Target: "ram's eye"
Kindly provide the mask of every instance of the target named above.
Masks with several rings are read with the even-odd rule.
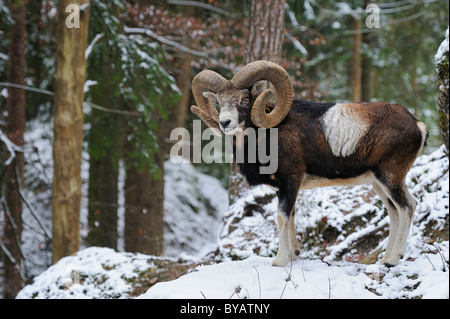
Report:
[[[217,109],[219,106],[219,104],[217,100],[214,101],[214,105]]]
[[[248,103],[249,99],[249,96],[247,95],[245,95],[243,99],[244,102]]]

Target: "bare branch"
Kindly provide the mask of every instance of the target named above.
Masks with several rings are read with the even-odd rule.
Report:
[[[133,28],[125,26],[124,28],[124,32],[130,34],[138,34],[145,35],[156,40],[157,41],[170,47],[173,47],[181,52],[203,58],[209,61],[214,64],[219,65],[226,69],[234,72],[236,71],[234,67],[227,64],[223,64],[218,61],[212,57],[213,54],[222,51],[221,49],[207,50],[203,52],[198,51],[190,49],[180,44],[165,37],[158,35],[151,30],[142,28]]]
[[[12,264],[14,264],[16,269],[17,269],[20,276],[23,281],[26,281],[26,275],[24,272],[24,268],[22,263],[18,263],[16,259],[15,259],[0,239],[0,247],[8,258]]]
[[[12,264],[14,264],[19,273],[23,281],[26,277],[26,272],[22,260],[24,259],[24,255],[22,250],[21,241],[18,235],[17,225],[12,217],[7,204],[3,198],[1,198],[1,202],[4,210],[6,218],[8,219],[12,227],[14,236],[13,237],[18,249],[21,259],[20,261],[17,261],[5,245],[3,243],[0,239],[0,246],[9,259]]]
[[[174,41],[170,40],[165,37],[156,34],[156,33],[149,29],[139,28],[133,28],[125,26],[124,27],[124,32],[130,34],[143,34],[152,38],[164,44],[177,48],[179,51],[190,54],[200,57],[205,58],[207,58],[209,53],[208,51],[202,52],[190,49]]]
[[[171,5],[182,5],[189,6],[198,7],[209,10],[228,17],[232,17],[235,16],[228,11],[224,9],[219,8],[210,4],[200,2],[196,1],[192,1],[174,0],[168,0],[167,3]]]
[[[83,106],[90,106],[95,109],[106,112],[132,116],[142,116],[142,114],[137,112],[133,112],[114,109],[109,108],[105,107],[89,102],[83,102]],[[54,96],[54,92],[48,90],[36,88],[5,82],[0,82],[0,86],[17,88],[25,90],[43,94],[51,96]],[[3,136],[2,139],[3,141]]]
[[[253,267],[255,270],[257,274],[258,281],[259,287],[259,299],[261,299],[261,286],[259,273],[256,267],[254,265]]]
[[[19,184],[18,190],[21,198],[27,207],[30,213],[34,218],[37,222],[40,227],[43,231],[45,236],[49,240],[51,240],[51,234],[49,230],[48,231],[44,225],[43,221],[40,220],[40,218],[35,212],[31,205],[26,198],[23,192],[22,186],[20,185]],[[19,183],[18,178],[17,181]]]
[[[328,279],[329,288],[328,293],[328,299],[331,299],[331,280],[329,276]]]
[[[122,114],[120,115],[135,116],[140,117],[144,115],[138,112],[125,111],[121,110],[108,108],[89,102],[83,102],[83,106],[90,106],[95,109],[105,112],[109,113]]]
[[[7,87],[11,87],[25,90],[44,94],[52,96],[54,95],[54,93],[50,91],[42,89],[25,86],[13,83],[4,82],[0,82],[0,86]]]

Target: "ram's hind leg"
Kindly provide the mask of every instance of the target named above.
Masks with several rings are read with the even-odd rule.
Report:
[[[403,180],[400,183],[388,182],[379,183],[379,186],[389,199],[391,204],[393,203],[398,213],[398,223],[397,231],[392,234],[394,238],[389,238],[388,243],[389,252],[388,249],[380,262],[389,266],[393,266],[397,265],[399,260],[403,257],[405,251],[411,223],[414,212],[416,207],[416,203],[414,199],[410,194]],[[394,224],[397,223],[394,219]]]
[[[389,232],[388,241],[385,252],[384,257],[381,259],[381,263],[384,263],[387,256],[391,255],[395,240],[398,232],[399,224],[399,215],[397,209],[393,203],[379,185],[376,182],[372,185],[375,191],[381,199],[388,212],[390,220]]]
[[[407,241],[414,212],[416,207],[416,203],[415,199],[411,196],[405,184],[403,183],[398,187],[400,188],[394,190],[393,196],[394,196],[396,205],[399,212],[399,230],[397,234],[392,253],[393,259],[393,264],[390,259],[386,261],[386,265],[396,265],[395,261],[398,256],[397,262],[403,257],[406,249]]]

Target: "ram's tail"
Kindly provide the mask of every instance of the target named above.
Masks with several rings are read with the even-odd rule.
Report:
[[[425,123],[421,122],[422,121],[417,121],[417,125],[422,135],[422,143],[417,156],[419,156],[421,153],[424,147],[425,146],[427,145],[427,141],[429,136],[429,133]]]

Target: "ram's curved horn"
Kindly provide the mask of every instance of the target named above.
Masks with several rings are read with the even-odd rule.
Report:
[[[260,80],[266,80],[270,82],[275,86],[277,97],[277,103],[273,110],[267,114],[265,110],[266,105],[274,93],[269,89],[262,92],[255,101],[251,113],[251,117],[252,121],[256,126],[264,128],[271,128],[276,126],[285,118],[289,111],[293,100],[293,88],[291,79],[284,68],[273,62],[260,60],[250,63],[245,66],[240,70],[235,75],[231,81],[234,86],[239,89],[250,88],[256,82]]]
[[[213,71],[209,70],[204,70],[195,76],[192,82],[192,91],[196,102],[198,106],[191,106],[191,111],[197,115],[211,128],[218,129],[220,132],[219,125],[219,114],[212,101],[204,96],[203,93],[208,91],[217,92],[221,91],[226,85],[228,81],[223,77],[219,74]]]

